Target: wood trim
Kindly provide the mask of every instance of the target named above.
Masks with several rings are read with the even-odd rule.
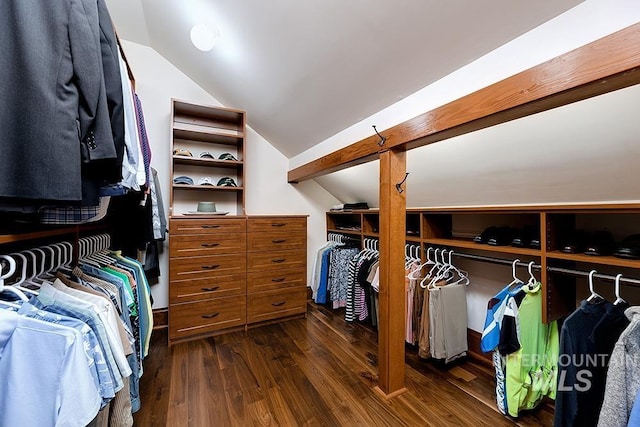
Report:
[[[405,212],[406,202],[406,191],[399,192],[396,188],[396,184],[404,180],[406,168],[406,151],[390,150],[381,154],[380,169],[380,270],[378,352],[379,387],[383,394],[389,396],[395,395],[404,388],[405,374],[405,347],[403,334],[398,332],[405,330],[405,307],[406,301],[405,292],[404,263],[406,216]]]
[[[381,132],[387,139],[383,149],[397,148],[411,149],[540,112],[640,83],[640,23],[638,23],[538,65]],[[288,182],[295,183],[376,159],[381,149],[377,135],[373,135],[288,172]]]
[[[152,309],[153,317],[153,330],[168,328],[168,308],[163,308],[159,309]]]

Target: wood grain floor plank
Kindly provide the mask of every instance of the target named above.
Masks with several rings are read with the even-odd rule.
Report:
[[[553,419],[553,406],[546,405],[515,420],[504,416],[497,411],[495,404],[495,382],[491,367],[472,360],[461,360],[448,367],[438,362],[418,358],[413,347],[407,346],[406,384],[408,391],[388,401],[374,391],[377,381],[377,337],[375,329],[359,324],[345,324],[342,311],[311,304],[307,317],[176,345],[167,349],[166,330],[155,330],[149,357],[145,362],[145,373],[141,381],[142,409],[134,415],[135,425],[144,427],[179,426],[209,427],[216,426],[444,426],[551,426]]]

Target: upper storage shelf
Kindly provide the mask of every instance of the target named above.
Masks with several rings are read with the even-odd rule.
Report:
[[[198,105],[178,100],[173,100],[172,119],[172,143],[171,172],[172,180],[179,177],[190,178],[194,183],[190,185],[171,183],[171,216],[177,216],[196,211],[199,202],[215,202],[218,211],[228,212],[232,215],[243,215],[245,203],[244,187],[246,186],[244,162],[246,117],[244,111],[222,107]],[[199,185],[203,183],[216,183],[223,179],[231,179],[235,185],[230,187],[211,185]]]

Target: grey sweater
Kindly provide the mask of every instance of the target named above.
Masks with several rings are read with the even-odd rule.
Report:
[[[640,388],[640,306],[633,306],[624,311],[631,323],[620,336],[611,355],[607,376],[605,396],[599,418],[598,427],[627,427],[628,419],[634,403],[637,393]]]

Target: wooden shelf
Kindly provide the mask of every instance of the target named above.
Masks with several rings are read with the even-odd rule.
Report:
[[[540,257],[542,254],[540,250],[527,248],[521,248],[510,246],[495,246],[476,243],[472,241],[459,239],[429,238],[431,239],[423,239],[424,243],[437,245],[479,250],[491,252],[533,256]]]
[[[355,235],[359,236],[362,235],[362,232],[358,230],[352,230],[332,229],[327,229],[327,232],[330,233],[337,233],[344,234]],[[378,235],[374,236],[377,237],[377,236]]]
[[[173,184],[174,189],[196,190],[213,191],[229,191],[233,192],[242,191],[243,187],[219,186],[199,185],[177,184]]]
[[[244,138],[243,135],[232,135],[227,133],[211,131],[206,132],[197,130],[180,128],[179,123],[174,123],[173,136],[175,140],[195,141],[219,144],[235,146],[242,144]]]
[[[422,239],[418,236],[407,235],[405,240],[411,242],[421,243]]]
[[[55,228],[43,230],[9,234],[0,234],[0,244],[11,243],[22,241],[40,239],[50,237],[66,235],[72,235],[83,232],[101,229],[104,228],[104,225],[98,224],[78,224],[80,225],[68,226],[60,226],[60,228]]]
[[[179,164],[195,166],[212,167],[220,168],[235,169],[243,167],[243,162],[239,161],[222,160],[203,158],[197,158],[175,155],[173,157],[174,164]]]
[[[621,267],[640,268],[640,260],[635,260],[620,258],[612,256],[594,256],[582,254],[574,254],[557,251],[547,252],[547,258],[553,259],[573,261],[594,264],[605,265],[609,265]]]
[[[363,232],[362,235],[366,237],[372,237],[377,238],[379,237],[379,233],[373,232]]]

